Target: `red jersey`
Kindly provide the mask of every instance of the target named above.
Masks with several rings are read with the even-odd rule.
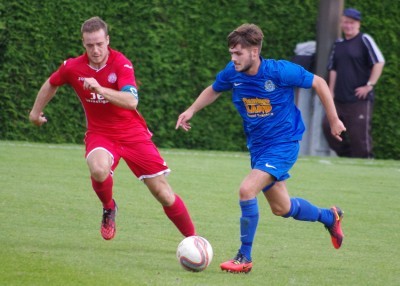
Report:
[[[78,57],[68,59],[50,76],[50,84],[57,86],[68,84],[74,89],[82,104],[86,117],[88,133],[94,133],[105,136],[113,140],[132,142],[144,141],[150,139],[152,135],[148,129],[144,119],[137,110],[130,110],[119,107],[108,102],[102,95],[83,88],[83,82],[84,78],[95,78],[101,86],[120,91],[123,87],[128,85],[136,87],[133,65],[123,54],[113,49],[109,48],[109,56],[106,65],[100,69],[95,69],[91,67],[86,53]]]

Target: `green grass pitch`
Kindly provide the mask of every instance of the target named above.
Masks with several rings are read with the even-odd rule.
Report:
[[[239,246],[239,225],[238,186],[249,170],[249,161],[246,153],[161,149],[162,154],[172,171],[168,179],[174,190],[185,200],[200,235],[208,239],[213,246],[214,258],[208,269],[200,273],[187,272],[181,268],[175,256],[176,247],[183,238],[164,214],[162,209],[143,184],[134,177],[122,160],[114,176],[114,194],[119,207],[117,219],[117,236],[111,241],[102,240],[99,231],[102,208],[91,187],[82,145],[55,145],[0,141],[0,285],[247,285],[400,285],[400,161],[366,160],[313,157],[300,157],[291,172],[292,177],[287,181],[290,195],[305,198],[318,206],[327,207],[337,203],[344,211],[343,229],[345,237],[342,249],[336,250],[332,247],[328,233],[321,224],[296,221],[273,216],[263,196],[259,195],[260,219],[253,250],[254,267],[250,274],[231,274],[220,271],[218,264],[233,257]]]

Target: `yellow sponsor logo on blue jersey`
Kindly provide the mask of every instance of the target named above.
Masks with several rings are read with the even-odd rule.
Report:
[[[251,98],[243,98],[242,100],[246,108],[248,117],[263,117],[271,115],[272,107],[269,99]]]

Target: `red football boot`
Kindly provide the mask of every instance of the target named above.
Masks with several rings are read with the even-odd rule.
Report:
[[[117,206],[115,203],[115,208],[114,210],[110,209],[103,209],[103,216],[101,224],[101,233],[102,237],[106,240],[110,240],[115,237],[116,230],[115,219],[117,212]]]
[[[329,232],[331,236],[331,240],[333,245],[337,250],[341,247],[344,236],[344,235],[341,228],[341,220],[342,222],[344,212],[338,207],[334,205],[331,209],[332,213],[333,211],[334,218],[334,222],[332,226],[330,227],[326,227],[326,228]]]
[[[232,273],[249,273],[251,270],[253,265],[251,260],[250,262],[244,255],[239,252],[238,253],[235,258],[226,262],[220,264],[220,266],[221,270],[226,271]]]

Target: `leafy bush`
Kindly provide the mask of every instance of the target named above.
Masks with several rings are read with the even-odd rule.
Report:
[[[217,72],[224,67],[229,60],[226,43],[227,34],[243,22],[256,23],[264,30],[265,38],[262,55],[267,58],[290,59],[293,55],[293,49],[297,43],[315,39],[318,4],[313,0],[296,1],[282,0],[193,1],[179,0],[170,1],[162,0],[110,1],[100,0],[83,4],[76,0],[53,1],[49,0],[36,1],[20,0],[0,3],[0,63],[0,140],[20,140],[59,143],[82,143],[85,127],[85,118],[79,102],[70,87],[61,87],[55,97],[45,110],[49,122],[39,129],[29,123],[28,115],[40,86],[53,71],[67,58],[81,54],[84,50],[81,44],[80,27],[83,21],[95,15],[102,17],[110,26],[111,46],[127,55],[134,63],[137,80],[140,84],[140,98],[139,109],[146,119],[150,128],[155,133],[154,142],[161,147],[208,149],[237,151],[246,149],[241,121],[230,102],[230,94],[226,93],[214,104],[201,112],[192,122],[193,128],[189,134],[182,136],[182,131],[175,131],[174,127],[178,115],[185,110],[204,88],[212,83]],[[376,157],[400,159],[400,129],[394,116],[400,112],[398,72],[399,30],[399,5],[389,0],[378,2],[369,0],[356,4],[364,15],[363,28],[374,37],[386,58],[387,63],[380,81],[376,88],[377,98],[373,124]],[[355,1],[346,1],[347,6],[356,5]]]

